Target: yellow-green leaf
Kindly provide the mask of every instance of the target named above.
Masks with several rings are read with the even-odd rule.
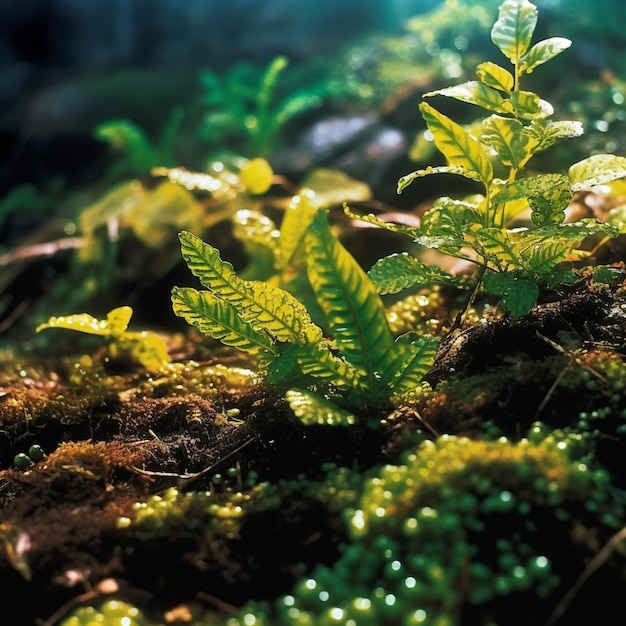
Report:
[[[516,117],[527,120],[542,119],[548,117],[554,113],[554,109],[550,103],[542,99],[535,93],[526,91],[519,90],[511,93],[511,101]]]
[[[528,134],[537,142],[534,151],[535,153],[546,149],[551,146],[560,139],[567,138],[574,138],[583,134],[584,130],[581,122],[562,120],[554,121],[543,119],[536,119],[531,121],[529,125],[524,128],[524,134]]]
[[[396,343],[403,354],[403,358],[399,360],[392,384],[395,394],[402,394],[419,385],[432,366],[439,342],[436,338],[426,335],[418,336],[413,333],[408,333],[397,338]]]
[[[258,157],[251,160],[243,166],[240,173],[240,177],[248,192],[254,195],[260,195],[266,193],[272,185],[274,173],[270,165],[266,159]]]
[[[626,157],[611,155],[613,154],[598,154],[587,158],[571,166],[568,173],[574,191],[585,189],[598,185],[601,185],[611,181],[626,177]]]
[[[260,281],[244,281],[248,300],[241,303],[237,308],[242,319],[251,323],[253,327],[267,331],[281,341],[291,341],[314,342],[319,340],[322,335],[321,329],[313,323],[305,306],[290,293],[276,286]]]
[[[519,179],[508,183],[499,188],[493,197],[494,202],[509,202],[523,198],[527,199],[532,210],[531,217],[534,223],[541,227],[550,224],[560,224],[565,218],[564,211],[571,199],[573,194],[570,182],[567,176],[562,174],[544,174]]]
[[[229,346],[235,347],[251,354],[274,353],[273,342],[268,334],[257,330],[248,322],[243,321],[239,316],[237,310],[230,302],[219,299],[207,291],[200,291],[190,288],[183,288],[175,287],[172,291],[172,301],[174,313],[183,318],[189,323],[197,327],[200,331]]]
[[[446,158],[451,166],[461,167],[476,173],[484,184],[488,185],[493,176],[493,170],[490,162],[479,142],[468,134],[461,126],[426,103],[420,103],[420,110],[438,148]]]
[[[571,40],[561,37],[551,37],[537,43],[525,54],[521,57],[519,66],[520,72],[530,74],[538,66],[547,62],[571,46]]]
[[[272,220],[258,210],[242,209],[235,213],[232,219],[233,225],[233,236],[240,240],[246,251],[249,261],[246,273],[246,278],[266,279],[274,274],[278,266],[278,260],[280,256],[279,231]]]
[[[137,332],[126,332],[119,338],[111,348],[116,346],[129,353],[136,359],[149,371],[157,371],[161,369],[171,360],[167,348],[165,340],[160,336],[155,333],[147,331],[141,331]]]
[[[316,425],[349,426],[356,423],[356,419],[354,415],[309,390],[295,388],[287,391],[285,397],[295,415],[306,425]]]
[[[476,70],[477,76],[482,83],[489,87],[509,93],[514,89],[514,77],[509,71],[494,63],[488,61],[478,65]]]
[[[279,242],[280,248],[280,267],[284,269],[294,263],[299,251],[303,245],[305,235],[318,209],[315,195],[313,191],[305,189],[291,199],[290,203],[285,211],[281,225]]]
[[[366,183],[355,179],[339,170],[324,168],[316,168],[301,181],[301,188],[311,190],[314,194],[314,202],[317,208],[325,208],[345,202],[363,202],[372,198],[372,192],[370,186]]]
[[[491,38],[493,42],[513,64],[518,64],[520,59],[529,48],[538,18],[538,11],[536,6],[526,0],[505,0],[499,8],[499,16],[491,31]]]
[[[202,228],[206,213],[202,206],[189,191],[180,185],[165,180],[145,194],[141,202],[133,203],[125,214],[124,222],[145,245],[154,248],[160,248],[173,239],[175,241],[176,233],[183,229],[195,230]]]
[[[111,310],[107,315],[106,320],[100,320],[91,315],[86,313],[64,316],[52,317],[45,323],[38,326],[36,332],[49,328],[61,328],[74,330],[89,334],[104,336],[111,336],[115,337],[120,335],[125,332],[133,312],[132,308],[128,306],[122,306]]]
[[[507,106],[502,96],[499,91],[478,81],[468,81],[468,82],[426,93],[423,97],[428,97],[436,95],[441,95],[479,106],[491,111],[502,113],[510,112],[510,105]]]
[[[358,388],[358,374],[345,359],[335,355],[331,349],[331,341],[323,340],[315,343],[300,345],[297,351],[296,357],[302,372],[319,380],[325,380],[331,383],[335,387],[344,391]]]
[[[304,305],[288,292],[264,282],[244,280],[237,276],[231,264],[222,260],[217,249],[188,232],[179,233],[182,253],[190,269],[211,292],[217,298],[226,301],[236,309],[242,320],[249,322],[256,328],[260,328],[270,333],[280,341],[316,341],[321,335],[321,329],[314,324]]]
[[[503,165],[517,169],[521,168],[533,154],[533,149],[537,144],[537,140],[527,134],[523,133],[524,126],[519,120],[492,115],[483,121],[483,134],[481,138],[482,142],[494,149]]]
[[[80,252],[82,260],[93,260],[99,246],[92,245],[97,230],[104,227],[113,220],[118,222],[123,220],[132,208],[142,203],[148,195],[147,191],[137,179],[119,184],[101,196],[93,203],[81,211],[78,221],[78,227],[86,242]]]
[[[397,192],[400,193],[415,180],[419,178],[434,174],[450,174],[459,175],[472,180],[486,184],[482,175],[475,171],[462,166],[440,166],[436,167],[428,166],[428,168],[416,170],[398,179]]]
[[[384,377],[394,370],[394,365],[397,358],[393,337],[388,325],[383,304],[373,284],[356,261],[331,233],[325,212],[319,211],[306,236],[307,264],[308,276],[318,301],[325,314],[331,334],[336,341],[339,353],[343,355],[359,376],[361,389],[375,401],[379,393],[384,397],[388,397]]]

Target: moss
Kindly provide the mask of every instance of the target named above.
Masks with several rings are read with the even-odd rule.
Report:
[[[334,566],[320,566],[297,583],[292,591],[271,606],[254,603],[243,608],[238,617],[225,620],[229,626],[255,624],[440,624],[517,623],[517,609],[539,621],[545,621],[555,603],[602,540],[618,529],[623,512],[611,496],[608,473],[591,469],[570,453],[568,438],[558,440],[550,436],[538,442],[480,441],[445,436],[434,442],[425,442],[400,465],[386,466],[370,474],[355,507],[344,512],[350,538]],[[575,544],[566,545],[572,535]]]

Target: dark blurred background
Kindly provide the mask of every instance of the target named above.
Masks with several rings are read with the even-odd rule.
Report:
[[[350,41],[373,32],[401,32],[406,19],[439,4],[441,0],[318,0],[314,2],[292,0],[39,0],[0,0],[0,155],[3,165],[0,171],[0,194],[21,181],[33,182],[69,171],[85,171],[85,159],[99,159],[98,146],[90,138],[93,127],[104,119],[124,117],[140,121],[148,129],[161,125],[174,105],[184,102],[197,86],[199,70],[206,68],[220,72],[245,59],[263,65],[278,54],[285,54],[294,63],[332,54]]]

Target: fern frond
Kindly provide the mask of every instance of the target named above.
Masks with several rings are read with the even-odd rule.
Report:
[[[307,268],[309,279],[318,301],[326,316],[331,334],[337,342],[338,351],[355,369],[360,380],[360,385],[364,390],[373,394],[381,389],[382,376],[394,362],[396,347],[387,322],[383,305],[373,284],[355,260],[331,233],[325,212],[319,211],[306,236]]]
[[[241,318],[257,330],[261,329],[276,337],[280,341],[301,341],[306,342],[318,340],[322,334],[321,329],[315,325],[303,304],[283,289],[258,281],[247,281],[238,277],[231,264],[221,259],[218,250],[188,232],[181,232],[180,237],[182,254],[192,272],[215,297],[230,304]]]
[[[319,380],[330,382],[339,389],[345,390],[356,389],[358,385],[358,375],[348,362],[332,353],[328,341],[322,341],[317,343],[301,346],[297,353],[297,361],[303,373]]]
[[[226,345],[234,347],[254,355],[261,354],[271,354],[275,352],[272,339],[267,334],[256,329],[249,323],[240,318],[236,309],[231,303],[220,299],[208,291],[199,291],[192,288],[183,288],[175,287],[172,292],[172,301],[174,313],[196,327],[202,332],[220,341]]]
[[[391,386],[395,394],[402,394],[419,385],[432,366],[439,342],[437,338],[426,335],[418,336],[411,333],[398,337],[396,344],[403,349],[402,357],[398,361],[398,365],[393,375]]]
[[[318,425],[349,426],[356,423],[356,419],[354,415],[310,391],[304,389],[294,388],[287,391],[285,397],[295,415],[306,425]]]

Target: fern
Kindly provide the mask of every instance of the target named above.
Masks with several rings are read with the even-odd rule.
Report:
[[[331,232],[325,210],[318,210],[304,238],[307,257],[307,274],[318,304],[325,315],[331,338],[325,337],[302,303],[281,288],[261,282],[244,280],[237,275],[231,264],[222,260],[216,249],[187,232],[180,233],[181,249],[189,267],[207,289],[200,291],[190,288],[173,288],[172,299],[174,312],[205,333],[227,345],[237,348],[257,357],[269,383],[281,387],[301,387],[310,381],[320,390],[344,392],[346,404],[378,404],[406,391],[420,382],[433,360],[436,341],[430,337],[418,341],[394,340],[388,325],[383,305],[376,288],[356,261]]]

